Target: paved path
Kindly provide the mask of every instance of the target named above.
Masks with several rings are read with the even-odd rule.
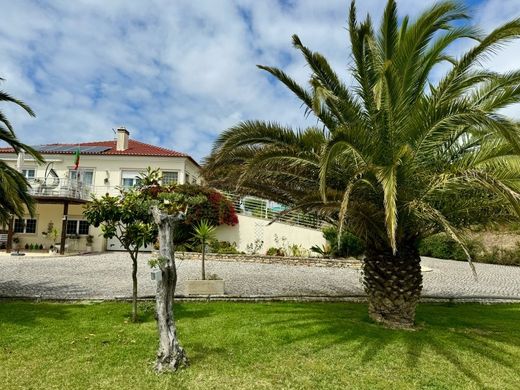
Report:
[[[68,298],[85,299],[108,299],[131,296],[131,261],[127,253],[117,252],[101,254],[67,257],[22,257],[0,256],[0,296],[40,296],[44,299],[64,299]],[[362,295],[363,291],[360,281],[360,272],[354,269],[225,262],[208,261],[206,268],[208,273],[215,273],[226,281],[226,292],[233,295],[310,296],[324,295],[335,296]],[[441,297],[494,297],[520,299],[520,267],[511,267],[482,264],[476,264],[479,280],[475,281],[468,265],[462,262],[424,258],[422,264],[433,271],[424,273],[424,286],[423,295]],[[178,294],[185,294],[185,280],[199,278],[200,262],[192,259],[178,262],[179,276]],[[139,272],[139,296],[149,296],[154,294],[155,286],[149,277],[148,254],[143,254],[140,259]]]

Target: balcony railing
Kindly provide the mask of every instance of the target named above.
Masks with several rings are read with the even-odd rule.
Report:
[[[284,206],[274,202],[250,196],[242,196],[222,191],[220,192],[233,202],[236,213],[268,220],[275,220],[278,222],[302,226],[314,229],[319,229],[326,223],[316,215],[312,214],[295,211],[288,211],[288,208]]]
[[[76,180],[71,180],[67,178],[47,177],[49,178],[32,178],[28,180],[30,185],[29,193],[34,196],[41,197],[58,197],[78,199],[85,200],[89,200],[93,189],[93,187]]]

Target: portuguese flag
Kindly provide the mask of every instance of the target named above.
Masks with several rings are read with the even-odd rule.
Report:
[[[74,170],[77,170],[79,166],[80,156],[80,148],[78,145],[78,147],[74,154]]]

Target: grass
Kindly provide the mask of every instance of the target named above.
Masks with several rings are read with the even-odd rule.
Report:
[[[191,367],[174,374],[155,375],[152,368],[156,344],[156,332],[151,303],[141,305],[142,321],[137,324],[129,323],[130,305],[121,303],[66,304],[5,301],[0,303],[0,387],[8,389],[30,388],[57,389],[67,388],[82,389],[254,389],[475,389],[479,388],[520,389],[520,305],[420,305],[417,315],[418,331],[387,330],[369,322],[364,304],[338,303],[187,303],[176,305],[180,338],[191,359]]]

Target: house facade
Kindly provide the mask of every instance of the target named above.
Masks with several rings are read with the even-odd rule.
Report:
[[[17,156],[11,148],[0,148],[0,158],[23,173],[31,185],[31,193],[37,201],[34,217],[27,215],[22,219],[15,218],[6,226],[0,227],[6,239],[7,250],[17,247],[23,248],[27,245],[48,248],[52,245],[58,248],[61,254],[67,251],[85,251],[88,244],[94,251],[102,251],[107,249],[106,240],[101,237],[100,229],[89,225],[83,215],[83,205],[90,200],[92,195],[117,194],[121,187],[132,187],[137,183],[138,175],[149,167],[162,169],[164,183],[201,183],[199,172],[200,167],[196,161],[186,154],[131,139],[129,131],[122,127],[116,131],[116,138],[112,140],[72,144],[55,144],[41,145],[34,147],[45,157],[46,163],[39,166],[31,157]],[[89,236],[94,240],[91,244],[87,241]]]

